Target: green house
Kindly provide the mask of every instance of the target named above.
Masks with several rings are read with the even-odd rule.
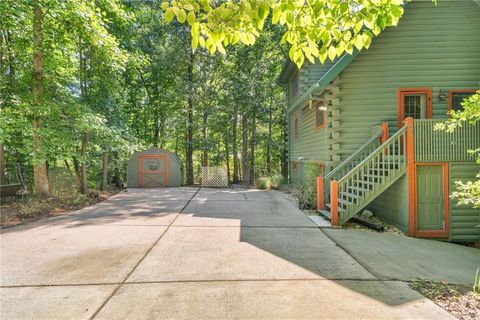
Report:
[[[366,207],[380,218],[397,226],[410,236],[434,238],[459,242],[480,241],[480,210],[460,205],[448,196],[456,189],[454,181],[473,180],[479,169],[474,156],[466,152],[480,145],[480,125],[463,127],[452,133],[434,130],[435,124],[448,118],[447,110],[462,108],[460,102],[480,88],[480,7],[478,1],[438,1],[437,7],[427,0],[410,2],[398,26],[385,31],[373,41],[369,49],[350,55],[346,54],[333,62],[306,64],[299,71],[294,64],[287,61],[278,79],[279,83],[288,87],[288,154],[290,179],[294,182],[304,178],[307,168],[314,166],[321,172],[317,180],[318,210],[335,224],[341,225]]]

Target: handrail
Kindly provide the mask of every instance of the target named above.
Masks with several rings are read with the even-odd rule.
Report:
[[[347,176],[351,175],[353,171],[359,170],[356,168],[360,167],[365,163],[371,159],[377,154],[384,151],[389,149],[385,147],[391,142],[394,141],[397,137],[398,136],[403,134],[406,130],[406,126],[404,126],[388,139],[385,143],[381,145],[376,149],[368,156],[363,160],[354,168],[345,175],[340,179],[339,178],[339,183],[344,180]]]
[[[406,169],[406,146],[407,126],[404,126],[359,163],[351,170],[337,181],[331,180],[335,187],[335,193],[331,195],[331,205],[336,211],[331,214],[337,218],[339,224],[345,223],[348,219],[354,215],[392,183],[402,175]]]
[[[369,147],[372,143],[377,142],[379,138],[383,135],[383,132],[381,129],[368,140],[359,148],[347,158],[343,161],[331,171],[327,174],[324,176],[324,180],[328,180],[329,179],[336,173],[341,170],[349,164],[355,158]]]

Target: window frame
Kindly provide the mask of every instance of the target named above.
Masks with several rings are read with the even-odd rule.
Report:
[[[325,108],[327,103],[326,97],[322,97],[322,100],[317,100],[314,101],[312,105],[314,109],[313,115],[314,117],[314,127],[317,131],[326,127],[326,110],[321,110],[320,111],[319,106],[322,105],[321,101],[323,101]],[[322,116],[323,120],[321,124],[318,124],[318,117],[317,112],[322,112]]]
[[[397,88],[397,103],[398,125],[398,129],[403,128],[404,114],[405,116],[404,109],[404,96],[406,95],[421,94],[425,94],[427,98],[426,105],[426,119],[431,119],[433,114],[432,91],[432,87],[423,87],[419,88]]]
[[[476,93],[477,90],[473,89],[450,89],[452,90],[448,90],[448,113],[450,114],[451,111],[453,106],[452,100],[455,93],[472,93],[472,95]]]

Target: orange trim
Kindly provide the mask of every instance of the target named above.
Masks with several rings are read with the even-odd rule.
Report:
[[[164,155],[152,154],[150,155],[143,155],[139,156],[138,182],[138,186],[141,187],[143,186],[143,178],[145,174],[153,173],[161,175],[164,177],[164,186],[167,187],[168,185],[168,155]],[[143,159],[159,159],[163,160],[165,170],[161,172],[151,171],[144,171],[143,168]]]
[[[448,90],[448,112],[449,114],[452,109],[452,100],[453,94],[458,93],[471,93],[473,94],[477,91],[474,89],[455,89],[453,90]]]
[[[317,210],[320,210],[325,208],[324,193],[324,181],[323,176],[318,176],[317,179]]]
[[[314,118],[315,116],[314,123],[315,129],[318,130],[322,129],[326,127],[326,110],[320,110],[319,107],[322,104],[318,101],[316,101],[313,103],[314,113]],[[322,124],[318,124],[318,118],[317,114],[318,112],[322,112],[322,117],[323,119]],[[327,103],[326,97],[323,97],[324,106],[326,109],[326,101]]]
[[[381,129],[383,133],[381,138],[381,142],[382,144],[386,141],[388,140],[389,136],[389,127],[388,122],[385,122],[381,124]]]
[[[404,114],[404,96],[409,94],[422,93],[426,94],[427,98],[427,103],[426,118],[432,118],[433,111],[432,96],[432,88],[397,88],[397,101],[398,123],[398,128],[401,128],[403,126]]]
[[[444,211],[444,230],[415,230],[415,236],[420,237],[426,237],[430,238],[439,237],[444,238],[448,237],[449,233],[449,204],[448,175],[448,163],[443,162],[439,163],[432,162],[432,163],[427,162],[423,163],[416,163],[416,166],[442,166],[443,172]],[[415,223],[417,227],[418,215],[417,196],[415,192]],[[415,177],[415,189],[417,185],[417,177]]]
[[[408,217],[409,215],[408,224],[408,235],[413,237],[415,234],[415,184],[416,177],[414,148],[414,123],[413,118],[409,117],[404,120],[405,125],[407,126],[406,133],[406,153],[407,165],[408,189]]]
[[[334,225],[338,225],[338,181],[334,180],[331,180],[330,185],[330,202],[331,220],[331,224]]]

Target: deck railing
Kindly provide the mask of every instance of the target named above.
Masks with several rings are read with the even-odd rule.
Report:
[[[480,123],[477,122],[475,125],[465,124],[461,127],[456,128],[452,133],[435,129],[435,125],[443,121],[428,119],[422,119],[420,120],[414,120],[415,158],[415,162],[467,162],[474,161],[476,156],[467,152],[467,150],[477,148],[480,141]]]

